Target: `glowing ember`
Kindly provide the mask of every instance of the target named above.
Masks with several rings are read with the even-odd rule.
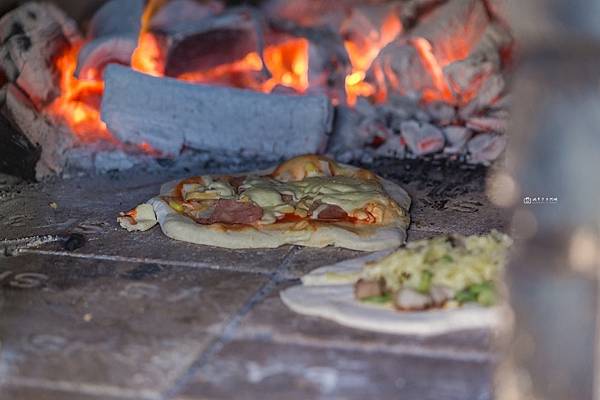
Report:
[[[69,49],[56,59],[56,67],[60,74],[61,95],[48,108],[51,114],[63,119],[81,141],[90,142],[101,140],[114,141],[106,126],[101,120],[97,105],[101,98],[104,86],[103,82],[78,80],[74,76],[77,60],[77,55],[81,46],[77,46]]]
[[[269,93],[278,85],[289,87],[300,93],[305,92],[308,88],[308,42],[304,39],[292,39],[280,45],[270,46],[265,49],[263,58],[267,68],[271,74],[271,78],[265,80],[261,75],[263,68],[263,63],[259,55],[253,51],[241,60],[216,67],[207,71],[187,73],[180,75],[177,79],[198,83],[221,83],[225,85],[251,89]]]
[[[354,105],[358,96],[363,96],[368,97],[374,95],[381,97],[374,86],[364,81],[367,72],[375,59],[382,49],[396,38],[403,30],[402,24],[398,17],[391,12],[384,21],[379,32],[372,30],[368,33],[367,37],[361,41],[355,40],[345,40],[345,47],[352,65],[352,71],[346,78],[345,83],[347,99],[348,104]]]

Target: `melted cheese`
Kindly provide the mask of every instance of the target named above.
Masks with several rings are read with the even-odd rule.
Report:
[[[397,209],[390,200],[377,180],[365,180],[347,176],[312,176],[308,170],[308,176],[298,181],[281,181],[269,177],[255,176],[248,176],[240,187],[241,194],[237,198],[242,201],[251,201],[263,209],[262,224],[270,224],[276,222],[278,218],[286,214],[295,214],[299,216],[306,217],[313,203],[318,202],[327,205],[337,205],[353,218],[367,222],[381,222],[384,217],[384,210],[391,206]],[[205,184],[184,185],[184,193],[190,190],[203,192],[200,197],[217,193],[220,198],[227,197],[231,198],[235,196],[233,188],[228,184],[214,181],[209,177],[203,177]],[[282,195],[292,196],[292,204],[288,204],[283,200]],[[187,197],[194,198],[193,192]],[[327,206],[320,206],[321,210]],[[316,216],[319,212],[312,212]]]
[[[225,182],[215,181],[209,176],[202,176],[203,184],[198,183],[184,184],[182,188],[182,195],[184,200],[196,200],[217,199],[221,198],[230,199],[235,197],[235,191],[232,186]]]

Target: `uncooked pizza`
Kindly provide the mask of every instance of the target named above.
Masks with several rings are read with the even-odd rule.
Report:
[[[431,239],[411,242],[393,252],[389,250],[319,268],[303,277],[301,285],[291,287],[281,292],[281,298],[292,310],[304,314],[326,318],[351,327],[389,333],[429,335],[457,330],[486,327],[500,327],[508,325],[510,317],[499,301],[499,294],[502,290],[502,273],[508,248],[512,241],[505,235],[493,230],[490,234],[481,236],[441,236]]]
[[[231,248],[272,248],[287,244],[315,247],[335,246],[364,251],[372,251],[394,248],[404,243],[409,219],[410,197],[401,187],[365,169],[342,164],[321,156],[307,155],[289,160],[268,171],[231,175],[203,175],[164,184],[159,195],[119,217],[118,221],[125,229],[144,231],[159,223],[164,233],[174,239],[200,244]]]

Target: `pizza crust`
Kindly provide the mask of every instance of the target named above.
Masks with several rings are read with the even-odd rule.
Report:
[[[384,333],[426,336],[468,329],[487,328],[498,330],[509,327],[513,317],[507,307],[501,306],[488,308],[475,305],[469,305],[452,309],[438,309],[416,312],[400,312],[389,307],[359,302],[354,298],[353,285],[365,263],[384,256],[390,252],[380,252],[317,269],[302,278],[302,284],[283,290],[280,294],[281,299],[290,309],[301,314],[325,318],[349,327]]]
[[[362,251],[374,251],[395,248],[406,241],[406,230],[409,224],[408,212],[411,202],[410,198],[406,191],[395,183],[379,178],[381,183],[388,195],[398,203],[406,216],[386,226],[373,226],[363,225],[356,227],[349,225],[312,221],[309,228],[297,227],[298,223],[281,223],[269,225],[262,225],[260,229],[250,226],[242,226],[233,229],[220,224],[206,225],[199,224],[172,209],[161,197],[169,195],[180,181],[174,181],[164,184],[161,188],[160,195],[151,199],[147,203],[153,207],[159,224],[164,234],[173,239],[193,243],[234,249],[255,248],[274,248],[284,245],[297,245],[321,248],[329,245]],[[239,175],[266,175],[272,173],[273,169]]]

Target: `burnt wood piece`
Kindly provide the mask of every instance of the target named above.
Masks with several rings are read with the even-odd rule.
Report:
[[[29,2],[5,15],[0,19],[0,66],[9,81],[14,82],[21,88],[38,107],[48,104],[60,93],[59,80],[59,74],[54,65],[55,58],[79,40],[80,36],[75,23],[56,7],[48,3],[41,3]]]
[[[2,108],[2,112],[35,147],[41,149],[38,162],[35,166],[35,177],[39,179],[61,173],[66,163],[67,153],[75,144],[75,140],[72,134],[65,128],[55,125],[38,112],[25,93],[12,83],[4,87],[5,95],[5,102]]]
[[[41,154],[41,149],[33,144],[20,132],[16,129],[4,115],[0,114],[0,172],[6,173],[12,175],[31,181],[35,180],[35,168]]]
[[[108,63],[117,63],[125,65],[130,65],[131,57],[137,46],[141,27],[141,21],[145,5],[145,0],[111,0],[99,9],[91,20],[87,37],[89,41],[81,50],[79,54],[75,75],[79,78],[93,80],[101,79],[103,70]]]
[[[191,84],[173,79],[151,77],[121,66],[111,65],[105,70],[105,88],[100,115],[111,132],[122,141],[136,144],[147,143],[157,150],[171,156],[176,155],[185,147],[222,154],[241,154],[267,159],[276,159],[307,153],[317,153],[324,150],[332,124],[332,106],[327,96],[292,96],[260,93],[244,90]]]
[[[176,77],[185,73],[206,71],[220,65],[227,64],[240,60],[250,53],[255,52],[262,56],[264,45],[262,35],[264,22],[259,16],[256,10],[248,7],[240,7],[231,9],[224,13],[199,20],[181,22],[167,28],[153,31],[161,48],[161,53],[165,55],[165,61],[164,72],[166,76]]]

